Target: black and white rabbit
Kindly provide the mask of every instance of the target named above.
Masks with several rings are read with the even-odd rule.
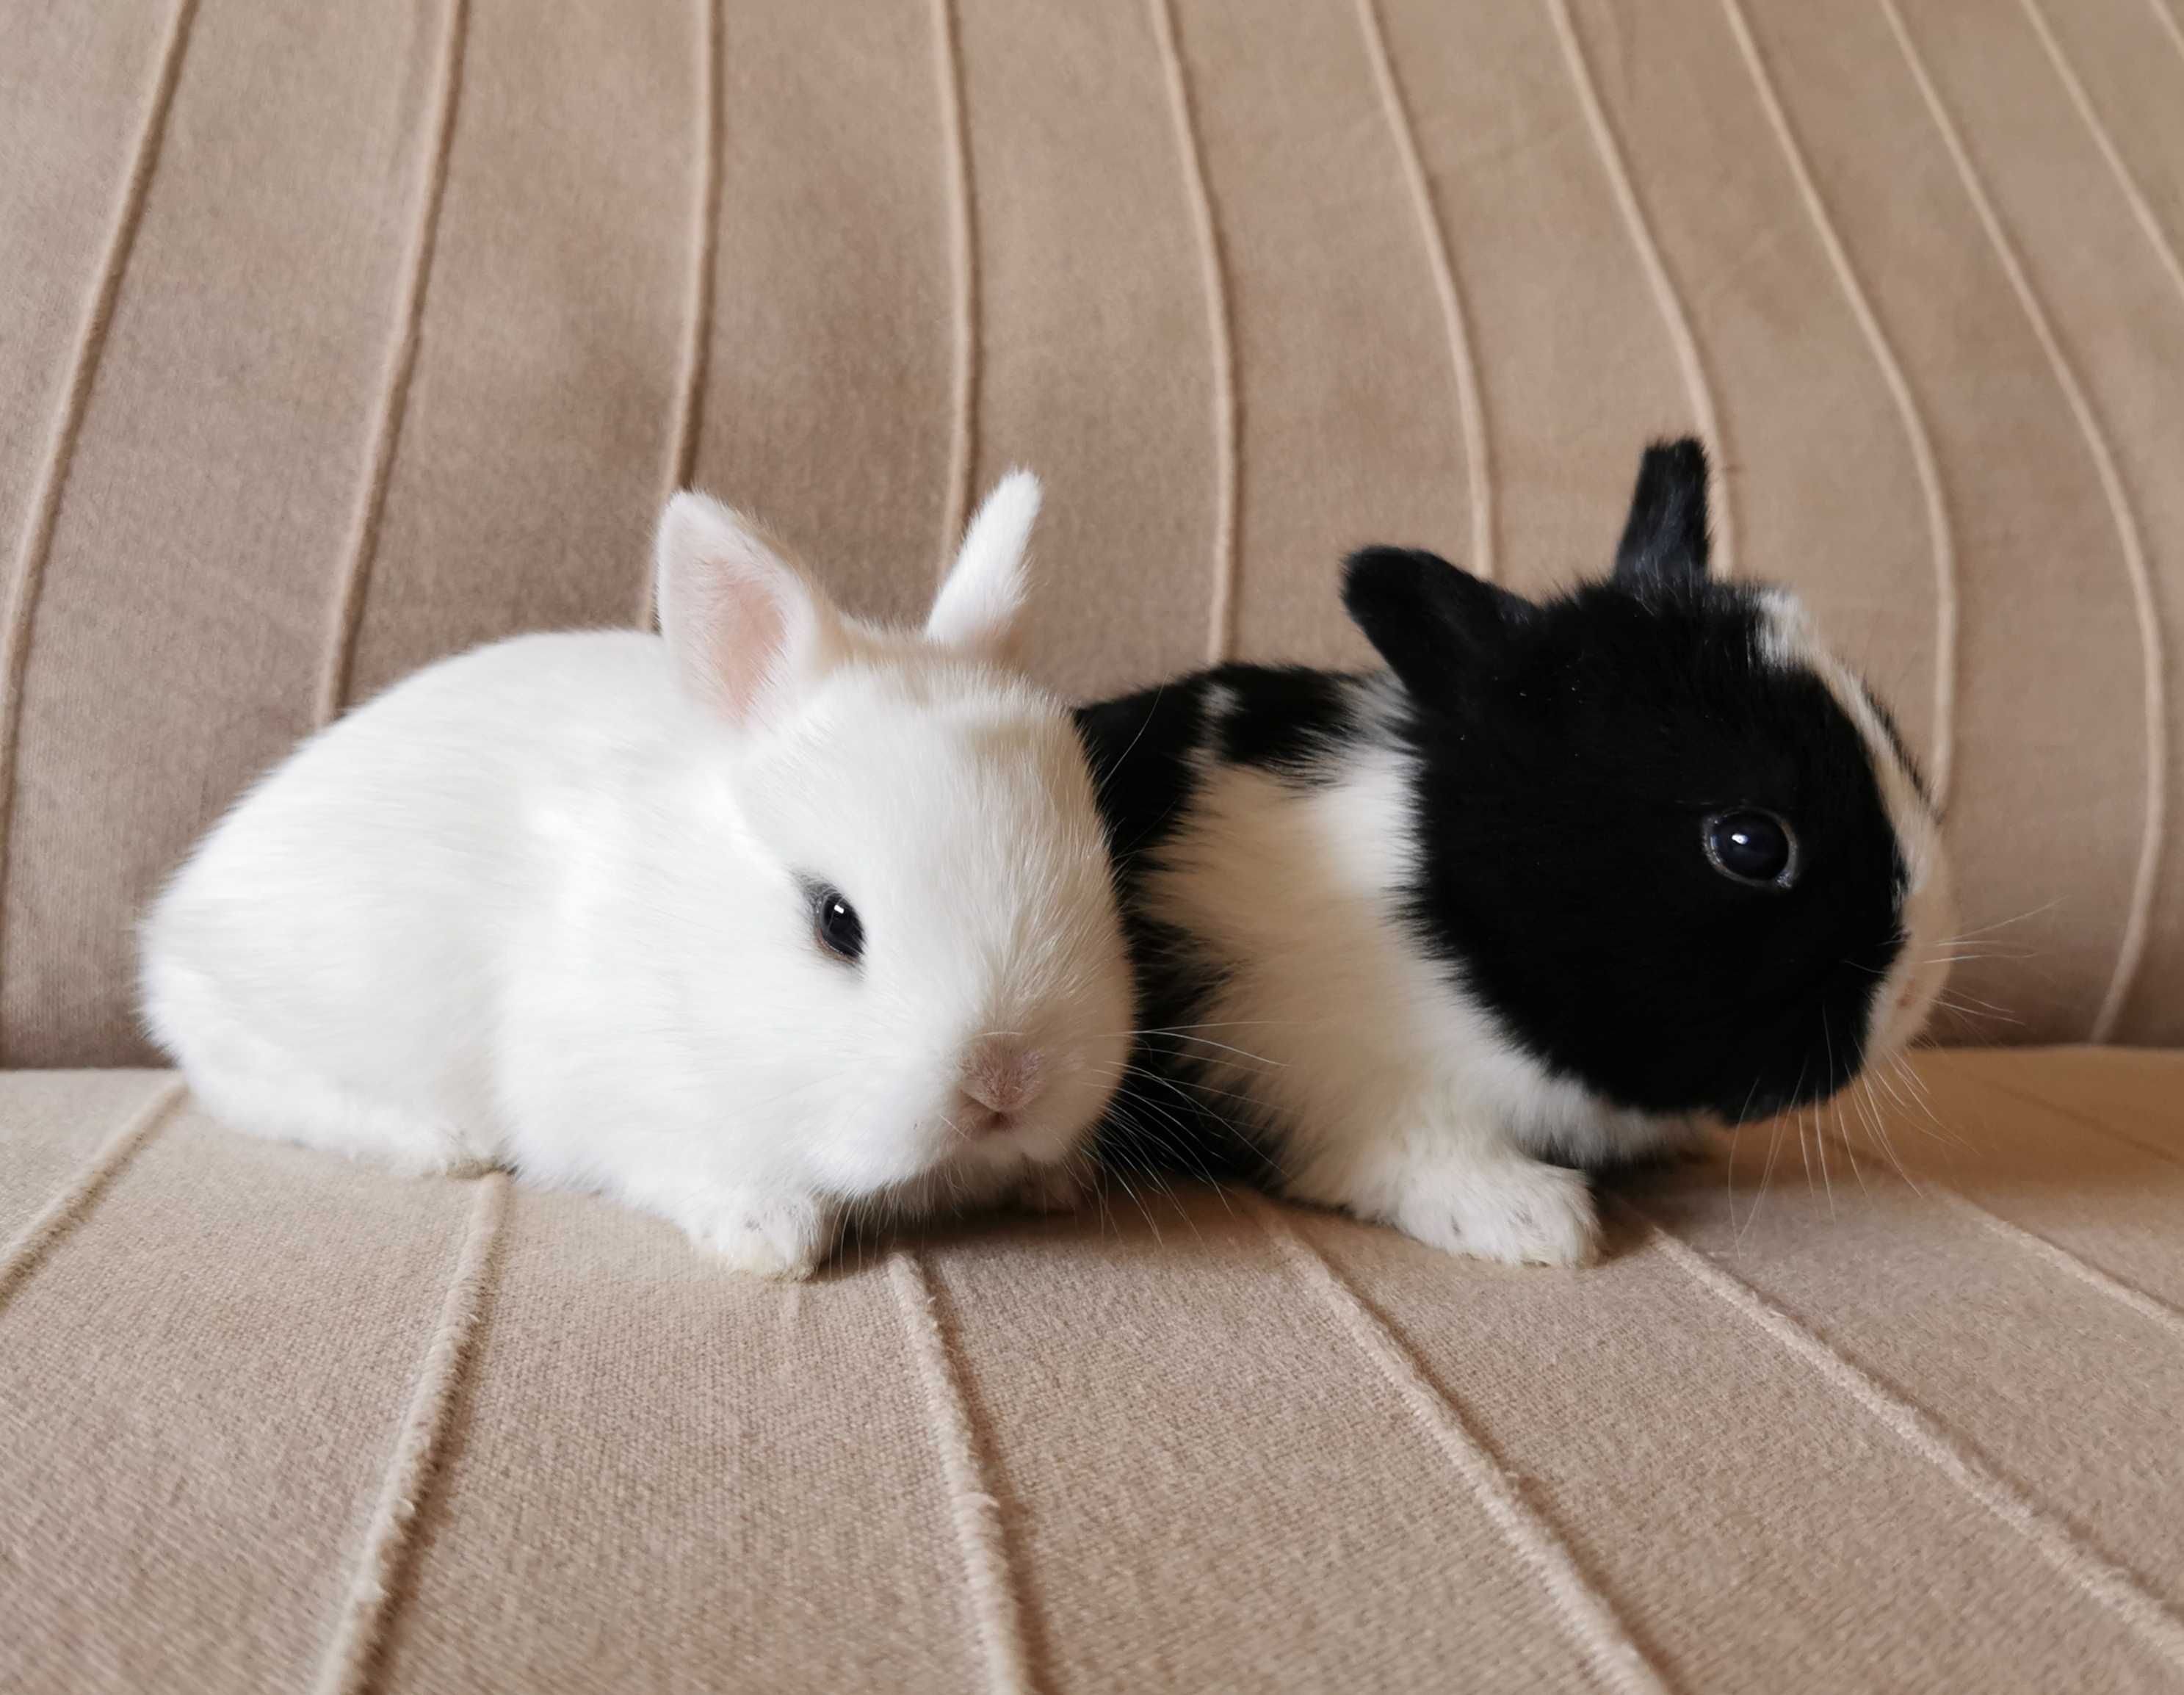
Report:
[[[1704,450],[1690,439],[1648,449],[1611,577],[1535,604],[1421,552],[1374,547],[1348,560],[1342,598],[1390,669],[1364,675],[1231,664],[1078,712],[1100,791],[1139,985],[1138,1068],[1102,1135],[1110,1160],[1253,1174],[1279,1192],[1387,1223],[1439,1247],[1508,1263],[1582,1263],[1596,1248],[1595,1208],[1581,1169],[1673,1146],[1706,1113],[1736,1123],[1825,1099],[1911,1040],[1940,991],[1953,904],[1933,808],[1890,720],[1857,677],[1822,647],[1797,599],[1779,588],[1708,579]]]

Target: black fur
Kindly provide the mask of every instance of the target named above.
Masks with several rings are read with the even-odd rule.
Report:
[[[1437,693],[1447,677],[1490,662],[1504,638],[1530,623],[1538,609],[1524,599],[1456,569],[1437,555],[1421,550],[1373,546],[1351,555],[1346,568],[1344,602],[1354,622],[1365,630],[1399,679],[1416,692]]]
[[[1329,782],[1364,736],[1395,736],[1414,757],[1421,873],[1403,902],[1417,940],[1539,1061],[1619,1106],[1659,1112],[1712,1109],[1735,1121],[1826,1097],[1857,1073],[1871,998],[1903,945],[1898,906],[1906,874],[1863,739],[1819,679],[1768,661],[1761,592],[1707,579],[1705,454],[1691,440],[1648,449],[1611,577],[1542,604],[1530,603],[1419,551],[1370,548],[1349,560],[1343,600],[1401,683],[1399,710],[1371,723],[1359,710],[1362,678],[1231,666],[1078,712],[1115,856],[1147,1028],[1178,1031],[1194,1023],[1223,966],[1144,918],[1136,898],[1145,873],[1194,802],[1195,759],[1258,764],[1297,783]],[[1717,873],[1701,847],[1705,817],[1741,806],[1777,812],[1799,835],[1802,867],[1791,889],[1752,888]],[[1251,1146],[1212,1102],[1189,1099],[1188,1038],[1147,1039],[1135,1061],[1162,1080],[1138,1080],[1119,1110],[1143,1120],[1156,1102],[1184,1121],[1150,1135],[1189,1135],[1232,1168]]]
[[[1263,1180],[1270,1174],[1264,1151],[1209,1096],[1188,1086],[1193,1052],[1201,1049],[1203,1008],[1220,984],[1224,968],[1190,937],[1147,917],[1139,895],[1144,878],[1194,802],[1200,763],[1256,767],[1303,786],[1331,781],[1361,728],[1354,705],[1357,678],[1304,668],[1229,665],[1077,711],[1076,720],[1097,788],[1137,986],[1136,1069],[1100,1135],[1101,1159],[1127,1169],[1181,1169],[1192,1174]]]
[[[1706,577],[1710,552],[1708,517],[1707,464],[1703,446],[1693,438],[1651,444],[1644,452],[1625,528],[1618,549],[1611,581],[1631,591],[1695,587]]]
[[[1642,596],[1596,584],[1541,607],[1538,620],[1429,696],[1414,689],[1406,734],[1418,760],[1418,801],[1424,872],[1407,903],[1418,938],[1539,1058],[1620,1105],[1655,1112],[1712,1108],[1735,1120],[1827,1096],[1856,1073],[1870,998],[1901,945],[1896,901],[1905,874],[1861,737],[1817,677],[1775,671],[1759,655],[1760,622],[1752,590],[1701,583]],[[1752,806],[1786,818],[1802,842],[1802,869],[1791,889],[1753,889],[1717,874],[1700,849],[1702,821],[1712,813]]]
[[[1337,775],[1339,754],[1360,732],[1354,701],[1358,677],[1297,666],[1229,665],[1180,677],[1129,695],[1078,708],[1075,716],[1110,830],[1118,876],[1126,891],[1134,887],[1134,867],[1183,819],[1195,792],[1197,761],[1254,767],[1305,783],[1323,783]]]

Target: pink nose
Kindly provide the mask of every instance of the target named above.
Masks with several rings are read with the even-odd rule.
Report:
[[[1021,1111],[1036,1098],[1043,1084],[1044,1057],[1038,1051],[1025,1048],[1017,1038],[989,1036],[975,1042],[965,1057],[961,1085],[966,1096],[995,1114],[1003,1115]]]

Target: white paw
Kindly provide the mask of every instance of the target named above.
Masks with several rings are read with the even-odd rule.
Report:
[[[473,1179],[482,1177],[499,1168],[496,1161],[458,1150],[437,1169],[447,1176],[458,1179]]]
[[[810,1277],[833,1252],[838,1232],[838,1217],[827,1204],[808,1196],[794,1195],[747,1195],[725,1196],[716,1204],[686,1217],[686,1229],[699,1246],[716,1254],[734,1269],[771,1279],[799,1280]]]
[[[1391,1220],[1405,1233],[1445,1251],[1506,1263],[1572,1266],[1590,1263],[1598,1255],[1599,1231],[1591,1195],[1584,1174],[1504,1153],[1485,1159],[1454,1157],[1412,1176]]]
[[[1090,1160],[1074,1157],[1060,1163],[1031,1167],[1009,1196],[1013,1204],[1025,1210],[1043,1214],[1070,1213],[1081,1209],[1091,1198],[1097,1176]]]

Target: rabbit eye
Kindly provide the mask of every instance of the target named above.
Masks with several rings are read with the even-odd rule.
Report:
[[[827,885],[818,885],[812,892],[815,934],[822,948],[846,962],[855,963],[863,952],[864,939],[861,919],[855,909],[838,890]]]
[[[1713,868],[1731,880],[1753,886],[1787,889],[1794,883],[1799,867],[1797,840],[1786,822],[1774,814],[1756,809],[1743,809],[1711,815],[1703,822],[1702,834],[1704,850]]]

